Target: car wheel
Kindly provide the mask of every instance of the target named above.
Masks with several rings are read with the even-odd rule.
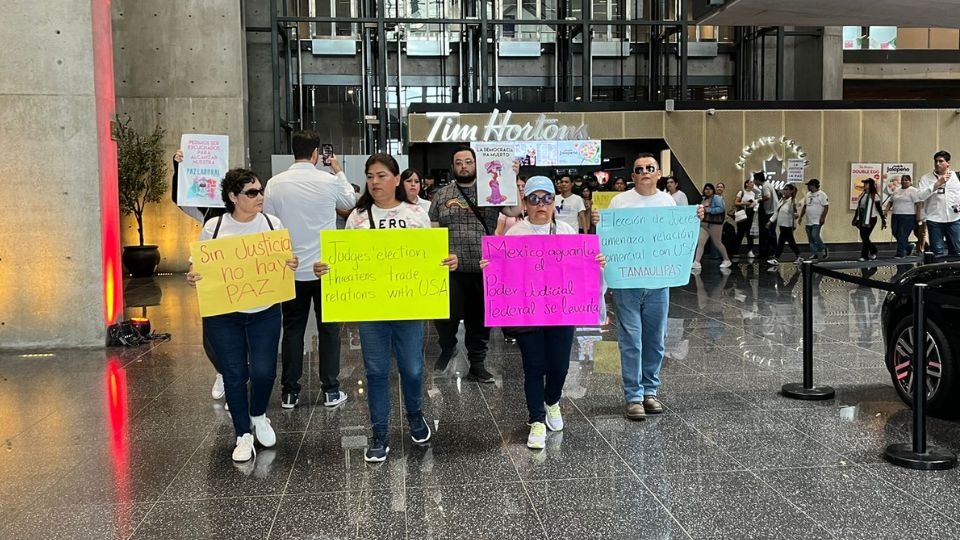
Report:
[[[957,391],[956,382],[956,367],[952,361],[955,347],[934,321],[927,319],[926,330],[927,382],[926,380],[928,412],[931,416],[946,417],[954,417],[960,415],[960,396]],[[889,367],[894,387],[899,395],[908,405],[912,405],[914,337],[913,319],[911,315],[901,320],[890,335],[888,350]]]

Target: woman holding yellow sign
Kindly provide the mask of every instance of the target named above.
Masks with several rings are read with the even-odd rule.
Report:
[[[421,412],[424,362],[423,347],[424,328],[423,321],[405,321],[360,322],[359,327],[362,352],[367,378],[367,391],[372,427],[372,437],[365,452],[365,460],[369,462],[384,462],[389,452],[389,419],[390,409],[389,380],[391,352],[396,354],[403,396],[412,440],[419,444],[428,442],[432,433]],[[355,209],[347,219],[346,229],[429,229],[431,225],[428,215],[419,205],[408,203],[405,191],[401,183],[399,165],[391,155],[379,153],[371,156],[366,163],[367,191],[359,200]],[[314,273],[319,278],[330,272],[330,264],[318,261],[314,266]],[[455,271],[458,263],[455,254],[440,262]]]
[[[216,355],[223,377],[227,404],[230,408],[237,439],[231,458],[239,463],[255,457],[254,440],[268,448],[276,445],[276,435],[269,420],[265,415],[276,374],[277,356],[281,327],[281,311],[279,303],[256,308],[203,318],[203,329]],[[222,183],[222,195],[227,213],[206,222],[200,235],[200,240],[205,240],[259,233],[284,228],[278,218],[262,213],[264,192],[260,182],[252,171],[238,168],[228,171]],[[188,282],[193,287],[202,277],[191,265],[186,277]],[[298,265],[298,258],[294,256],[285,263],[294,271]]]
[[[542,326],[524,328],[517,333],[517,340],[521,350],[524,374],[524,387],[529,417],[528,422],[530,429],[526,446],[531,449],[541,449],[545,447],[547,429],[560,432],[564,426],[559,403],[569,365],[575,326]],[[506,236],[523,235],[578,234],[572,226],[557,220],[555,214],[556,194],[553,182],[545,176],[533,176],[526,182],[523,192],[525,208],[529,216],[507,231]],[[604,254],[598,254],[596,259],[599,264],[598,272],[604,267],[606,260]],[[481,269],[487,268],[489,261],[483,258],[480,262]]]

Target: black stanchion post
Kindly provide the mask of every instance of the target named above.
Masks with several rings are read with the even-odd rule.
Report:
[[[791,383],[783,385],[781,392],[785,397],[804,400],[821,400],[832,399],[835,395],[834,389],[828,386],[814,386],[813,381],[813,263],[809,259],[802,263],[801,269],[803,280],[803,296],[802,300],[803,322],[803,383]]]
[[[957,456],[952,452],[943,448],[928,447],[926,442],[927,356],[925,321],[926,316],[925,301],[926,283],[914,284],[913,295],[913,356],[912,361],[913,423],[912,444],[892,444],[885,449],[885,458],[893,464],[906,468],[922,470],[941,470],[953,468],[957,463]]]

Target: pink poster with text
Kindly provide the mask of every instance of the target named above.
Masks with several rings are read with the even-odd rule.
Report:
[[[483,272],[485,325],[489,327],[518,326],[599,326],[603,317],[601,298],[601,268],[595,257],[601,252],[597,235],[532,235],[528,236],[484,236],[483,241],[483,257],[490,262]]]

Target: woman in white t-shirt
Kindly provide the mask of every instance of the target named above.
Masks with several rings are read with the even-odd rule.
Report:
[[[748,250],[747,256],[751,259],[755,258],[754,247],[754,238],[749,234],[752,226],[759,197],[754,183],[752,179],[747,179],[743,184],[743,189],[737,193],[735,204],[736,211],[743,210],[747,218],[736,222],[737,228],[737,252],[745,236],[746,237]]]
[[[276,376],[277,353],[281,331],[281,308],[279,303],[256,308],[203,318],[204,335],[213,348],[224,383],[226,401],[230,409],[237,439],[232,455],[233,460],[239,462],[247,461],[255,456],[254,441],[268,448],[276,445],[276,435],[265,414]],[[278,218],[262,213],[264,192],[260,182],[251,170],[243,169],[231,169],[222,181],[222,196],[228,212],[222,216],[207,220],[198,239],[205,240],[258,233],[285,228]],[[191,265],[187,274],[188,283],[193,287],[202,277]],[[297,256],[287,261],[288,268],[296,270],[298,263]]]
[[[912,176],[904,174],[900,179],[900,188],[893,192],[884,210],[889,213],[891,209],[893,213],[892,220],[892,232],[897,241],[897,249],[895,258],[901,258],[910,255],[911,249],[909,241],[909,234],[914,231],[915,225],[920,224],[922,220],[922,203],[918,197],[919,190],[912,186]]]
[[[796,257],[795,262],[798,263],[802,262],[799,249],[795,241],[794,232],[798,217],[798,206],[796,202],[796,196],[797,190],[795,184],[786,184],[783,189],[783,196],[766,226],[778,230],[778,241],[774,256],[766,262],[774,266],[780,264],[779,259],[783,253],[785,245],[789,244]]]
[[[372,436],[364,455],[367,462],[384,462],[389,452],[389,432],[390,398],[389,381],[391,354],[395,352],[411,439],[418,444],[427,443],[432,433],[421,412],[424,362],[423,350],[424,328],[423,320],[391,321],[359,322],[359,329],[362,353],[367,378],[367,392],[372,428]],[[366,162],[367,191],[358,202],[356,208],[347,219],[346,229],[362,229],[431,228],[428,213],[419,206],[408,202],[405,190],[400,180],[399,166],[392,156],[380,153],[372,155]],[[314,264],[314,273],[319,279],[330,271],[330,265],[321,261]],[[455,254],[439,262],[455,271],[459,262]]]
[[[420,172],[413,168],[408,168],[401,173],[400,178],[405,194],[405,201],[420,206],[425,213],[429,212],[431,201],[421,198],[420,194],[423,192],[423,185]]]
[[[528,423],[530,429],[526,446],[531,449],[544,449],[547,429],[558,432],[564,428],[559,402],[568,370],[575,328],[571,326],[541,326],[525,328],[517,334],[524,370],[524,386],[529,418]],[[556,218],[555,211],[557,199],[553,183],[546,176],[533,176],[526,182],[524,190],[524,205],[528,216],[509,230],[506,235],[578,234],[572,226]],[[602,253],[595,258],[599,264],[596,279],[600,281],[600,271],[606,262]],[[484,259],[479,262],[482,270],[490,262]]]

